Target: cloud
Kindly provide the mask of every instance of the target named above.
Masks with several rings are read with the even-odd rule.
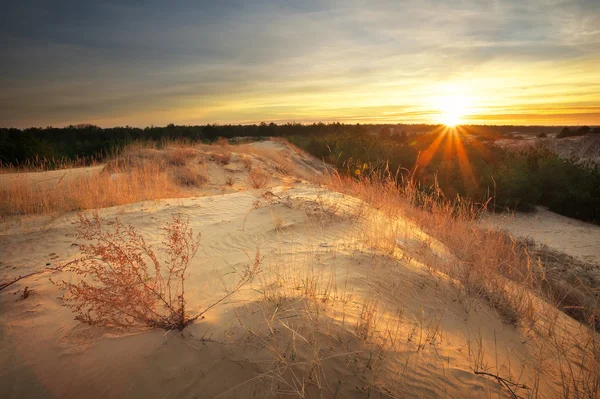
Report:
[[[600,58],[600,3],[594,0],[466,1],[304,1],[295,6],[283,1],[142,1],[56,2],[26,0],[10,2],[0,17],[0,86],[0,125],[25,126],[96,121],[102,125],[118,122],[144,126],[151,123],[265,120],[307,120],[383,118],[389,107],[396,107],[392,114],[401,123],[406,118],[428,120],[433,112],[430,99],[441,85],[451,83],[464,86],[483,101],[480,111],[486,113],[485,105],[527,108],[527,103],[536,104],[536,95],[558,104],[557,116],[581,102],[600,103],[600,96],[577,88],[600,81],[593,68]],[[572,88],[580,97],[565,95]],[[532,94],[522,95],[524,86]],[[416,107],[420,116],[410,113]]]

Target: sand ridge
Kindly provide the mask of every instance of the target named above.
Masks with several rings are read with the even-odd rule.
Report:
[[[73,278],[66,272],[40,274],[16,284],[0,296],[0,384],[6,397],[137,397],[141,398],[268,397],[296,396],[315,397],[502,397],[507,393],[494,379],[473,373],[484,369],[529,386],[518,393],[526,396],[534,388],[540,397],[551,397],[561,390],[557,380],[534,372],[544,363],[537,356],[541,350],[530,329],[514,327],[503,322],[498,313],[480,300],[469,298],[447,277],[429,270],[427,261],[436,258],[452,259],[448,250],[407,219],[389,220],[363,202],[298,178],[279,175],[264,189],[227,190],[215,195],[144,202],[97,210],[108,221],[117,217],[126,225],[132,225],[154,246],[163,240],[158,227],[176,213],[188,218],[194,231],[202,233],[200,252],[191,264],[187,288],[188,305],[194,312],[226,294],[256,250],[260,250],[262,272],[254,282],[181,332],[156,330],[120,331],[78,324],[69,310],[61,306],[60,291],[48,281]],[[4,230],[0,244],[0,270],[11,277],[70,260],[79,255],[77,244],[71,236],[77,215],[73,212],[32,221],[26,229],[19,225]],[[290,159],[302,156],[280,143],[257,143],[251,155],[270,164],[262,151],[289,151]],[[571,334],[585,328],[560,314],[561,326]],[[209,173],[215,187],[227,169],[214,166]],[[32,292],[27,299],[18,298],[26,285]],[[312,165],[317,161],[305,158],[301,165]]]

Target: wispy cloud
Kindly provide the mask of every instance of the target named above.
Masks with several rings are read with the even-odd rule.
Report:
[[[290,121],[340,120],[349,121],[432,121],[432,99],[443,86],[458,85],[474,99],[476,113],[470,120],[508,123],[517,114],[519,123],[599,123],[600,3],[595,0],[473,1],[305,1],[295,7],[284,1],[161,2],[105,1],[90,5],[75,1],[48,2],[40,1],[11,2],[0,17],[0,126],[23,126],[88,122],[104,125],[121,124],[143,125],[170,123],[245,122],[265,120]]]

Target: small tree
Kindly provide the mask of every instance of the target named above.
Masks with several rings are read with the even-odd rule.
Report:
[[[573,135],[571,131],[568,127],[565,127],[558,133],[557,138],[564,138],[569,137]]]
[[[583,136],[589,134],[591,130],[588,126],[580,126],[582,127],[578,128],[574,135],[581,136]]]
[[[130,226],[126,227],[116,218],[111,229],[103,229],[104,220],[96,214],[91,218],[80,215],[75,238],[88,242],[79,246],[84,255],[70,264],[65,270],[73,272],[82,277],[78,283],[70,284],[63,281],[57,284],[68,291],[62,296],[66,306],[72,309],[76,315],[75,319],[87,324],[118,327],[146,326],[181,330],[250,281],[258,270],[260,259],[258,253],[254,263],[247,267],[234,289],[198,314],[189,315],[186,309],[185,288],[188,266],[199,248],[200,234],[194,235],[188,221],[177,215],[162,229],[166,236],[161,249],[167,259],[162,263],[151,246]]]

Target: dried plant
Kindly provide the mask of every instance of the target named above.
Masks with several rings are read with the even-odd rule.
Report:
[[[267,186],[271,179],[269,175],[255,168],[248,173],[248,181],[251,187],[258,189],[263,188]]]
[[[165,240],[160,250],[168,260],[161,262],[155,251],[132,226],[125,226],[116,218],[111,230],[103,228],[104,219],[96,214],[91,218],[80,214],[75,237],[88,243],[79,245],[84,257],[77,259],[65,270],[73,272],[83,278],[77,283],[69,284],[64,281],[57,284],[67,290],[63,297],[65,305],[75,312],[77,320],[87,324],[116,327],[142,326],[181,330],[217,304],[234,293],[253,278],[259,268],[260,258],[246,269],[235,287],[225,296],[195,315],[189,315],[186,309],[185,284],[188,266],[199,248],[200,233],[195,236],[187,221],[177,215],[162,229],[165,233]]]

